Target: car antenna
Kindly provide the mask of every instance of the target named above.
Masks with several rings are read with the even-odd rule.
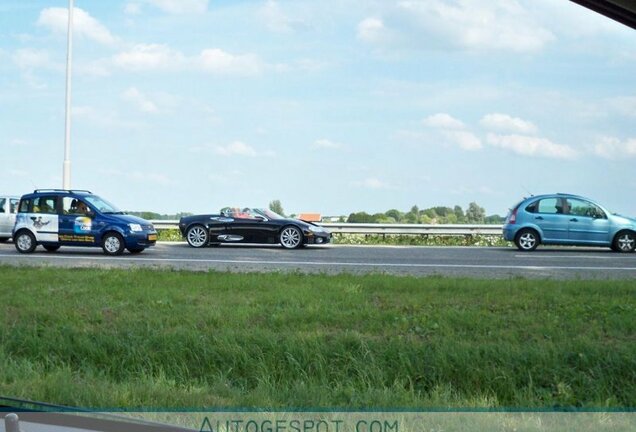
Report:
[[[533,194],[532,194],[522,183],[521,186],[530,196],[531,197],[535,195]]]

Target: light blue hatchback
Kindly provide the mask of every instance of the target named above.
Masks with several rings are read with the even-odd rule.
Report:
[[[565,194],[551,194],[526,198],[511,209],[506,219],[503,229],[503,233],[505,240],[514,242],[520,251],[533,251],[540,244],[594,246],[608,247],[617,252],[629,253],[634,251],[636,247],[636,219],[613,214],[600,205],[589,199],[580,196]]]

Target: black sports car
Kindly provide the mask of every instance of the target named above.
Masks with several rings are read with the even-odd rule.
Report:
[[[284,248],[291,249],[300,247],[307,244],[322,244],[329,243],[331,239],[331,233],[318,225],[300,220],[285,218],[267,209],[243,208],[225,208],[218,214],[186,216],[180,219],[178,227],[190,246],[197,248],[225,243],[242,243],[281,244]]]

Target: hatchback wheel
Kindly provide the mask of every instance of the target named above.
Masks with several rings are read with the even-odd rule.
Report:
[[[618,252],[623,253],[629,253],[633,252],[636,248],[636,234],[631,232],[621,232],[616,236],[614,240],[612,249]]]
[[[298,228],[292,226],[288,226],[281,231],[279,240],[281,244],[284,248],[291,249],[297,248],[301,246],[303,241],[303,236],[301,232]]]
[[[532,251],[536,249],[540,242],[537,232],[531,229],[522,229],[517,235],[515,239],[515,243],[518,249],[522,251]]]
[[[119,233],[111,232],[106,234],[103,238],[102,243],[102,247],[104,251],[107,255],[121,255],[125,249],[125,245],[124,241],[122,237]]]
[[[32,253],[35,249],[37,245],[36,240],[34,236],[31,232],[25,230],[20,232],[15,236],[14,243],[16,248],[18,252],[23,253]]]
[[[187,230],[186,235],[186,239],[188,243],[191,247],[198,248],[204,247],[208,244],[208,240],[209,236],[207,231],[205,227],[201,225],[194,225]]]

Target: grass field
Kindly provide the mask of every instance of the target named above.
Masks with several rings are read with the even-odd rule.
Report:
[[[407,408],[442,407],[510,407],[527,408],[636,406],[636,283],[632,281],[584,281],[488,280],[337,275],[195,273],[153,270],[109,270],[0,267],[0,394],[62,404],[104,408],[290,407]]]

